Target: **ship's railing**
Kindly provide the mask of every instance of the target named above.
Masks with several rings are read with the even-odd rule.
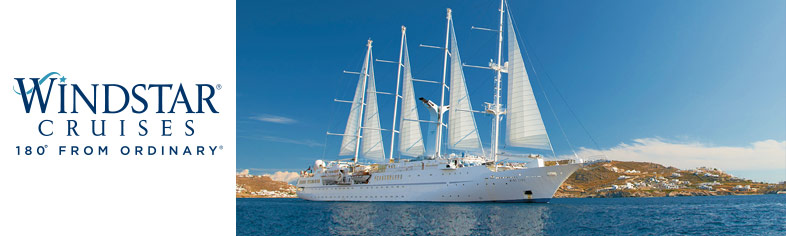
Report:
[[[300,177],[313,177],[314,175],[314,173],[310,173],[306,171],[300,171]]]

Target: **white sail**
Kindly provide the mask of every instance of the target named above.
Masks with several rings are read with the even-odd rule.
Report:
[[[506,143],[510,146],[540,149],[550,149],[551,145],[536,101],[533,92],[526,70],[510,15],[508,14],[507,20],[508,48],[508,92],[506,134]]]
[[[362,156],[368,159],[379,160],[385,159],[379,116],[379,111],[377,103],[377,97],[375,85],[374,70],[373,63],[369,63],[368,68],[368,79],[366,89],[366,105],[363,124],[361,152]],[[369,59],[371,62],[371,55]]]
[[[401,118],[399,130],[400,134],[399,145],[399,152],[401,155],[418,157],[425,154],[425,150],[420,122],[415,121],[419,119],[414,91],[408,52],[408,49],[405,40],[403,48],[403,60],[404,72],[403,76]]]
[[[481,141],[477,129],[466,85],[462,66],[452,22],[451,20],[450,31],[450,45],[450,95],[448,133],[448,148],[458,150],[482,150]]]
[[[356,150],[358,129],[360,128],[358,122],[361,116],[361,108],[363,105],[364,94],[363,87],[365,79],[365,75],[361,73],[360,77],[358,81],[351,108],[349,114],[339,154],[341,156],[350,155],[354,155]],[[366,71],[366,67],[368,66],[368,57],[365,57],[361,71]]]

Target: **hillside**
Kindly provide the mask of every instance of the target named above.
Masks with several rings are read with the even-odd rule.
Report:
[[[253,198],[276,197],[296,197],[296,187],[284,182],[272,180],[269,176],[240,175],[236,175],[236,198]]]
[[[611,161],[591,164],[575,172],[559,189],[555,196],[562,198],[601,197],[646,197],[732,195],[757,194],[773,193],[786,189],[786,184],[771,184],[754,182],[746,179],[735,177],[718,169],[702,167],[688,170],[683,170],[654,163]]]
[[[695,196],[770,194],[779,191],[786,191],[786,184],[772,184],[755,182],[746,179],[735,177],[718,169],[702,167],[688,170],[683,170],[673,167],[666,167],[657,163],[638,162],[609,161],[590,164],[578,170],[566,180],[554,196],[560,198],[631,197]],[[236,175],[236,198],[290,197],[296,197],[296,187],[287,183],[273,180],[267,176],[240,174]],[[546,165],[553,165],[557,162],[547,162]]]

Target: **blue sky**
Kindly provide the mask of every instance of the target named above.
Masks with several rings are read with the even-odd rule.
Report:
[[[786,180],[786,111],[786,2],[780,0],[764,1],[528,1],[509,2],[518,31],[532,58],[526,63],[551,140],[558,156],[572,153],[541,91],[545,92],[570,141],[581,155],[601,150],[614,159],[648,161],[686,168],[703,165],[719,167],[739,176],[768,181]],[[237,144],[237,168],[259,173],[301,170],[312,164],[314,159],[335,159],[340,137],[325,137],[325,131],[343,132],[348,104],[331,102],[335,98],[350,100],[358,76],[341,73],[360,70],[367,38],[374,40],[374,54],[377,59],[397,60],[401,25],[406,25],[414,78],[441,80],[443,54],[439,50],[417,47],[418,44],[444,45],[445,8],[452,8],[462,60],[468,64],[483,65],[496,56],[496,35],[491,32],[471,30],[469,26],[496,27],[498,1],[300,1],[295,6],[289,1],[239,1],[237,9]],[[478,107],[491,100],[493,73],[485,70],[464,68],[473,106]],[[391,92],[395,90],[396,67],[392,64],[376,63],[377,90]],[[393,97],[379,95],[382,125],[389,127],[392,120]],[[439,89],[431,84],[415,84],[416,96],[438,99]],[[477,120],[483,142],[488,146],[491,118],[478,114]],[[593,143],[576,118],[583,124],[599,145]],[[425,119],[426,111],[421,107],[421,117]],[[530,150],[514,150],[525,154]]]

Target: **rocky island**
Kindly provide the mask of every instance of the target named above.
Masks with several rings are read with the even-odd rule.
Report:
[[[702,167],[684,170],[673,167],[666,167],[660,164],[643,162],[609,161],[597,161],[578,170],[564,182],[555,195],[555,198],[638,197],[706,196],[730,195],[773,194],[786,189],[786,183],[775,184],[758,182],[734,176],[716,168]]]
[[[694,196],[739,195],[764,194],[773,194],[786,192],[786,181],[777,184],[758,182],[734,176],[716,168],[702,167],[684,170],[673,167],[667,167],[656,163],[619,161],[595,161],[578,170],[565,181],[555,194],[554,198],[600,198],[623,197],[661,197]],[[297,188],[285,182],[272,180],[269,176],[259,175],[250,175],[247,172],[236,174],[236,198],[295,198]],[[549,165],[555,165],[560,163],[554,161],[545,163]]]
[[[269,176],[257,175],[250,175],[245,173],[236,175],[236,198],[293,198],[297,197],[296,192],[296,187],[285,182],[272,180]]]

